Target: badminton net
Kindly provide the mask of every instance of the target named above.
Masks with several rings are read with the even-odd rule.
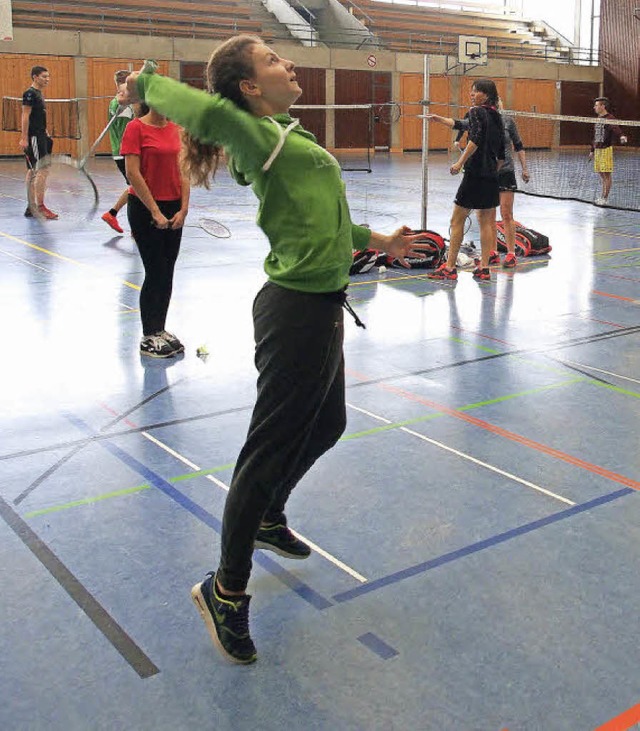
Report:
[[[571,116],[509,110],[502,112],[514,120],[524,145],[530,180],[526,185],[520,178],[520,165],[514,153],[515,168],[519,193],[550,198],[582,201],[619,209],[636,211],[640,210],[640,121],[624,120],[603,120],[596,117]],[[591,146],[597,134],[601,139],[603,128],[613,125],[613,163],[611,191],[606,201],[602,201],[602,180],[595,168],[596,159],[590,159]],[[453,113],[461,117],[465,114],[461,107]],[[627,139],[626,144],[621,144],[619,133]]]
[[[56,138],[81,139],[80,128],[79,99],[46,99],[47,127],[50,136]],[[2,131],[21,132],[22,98],[5,96],[2,100]]]
[[[343,171],[352,171],[371,172],[371,159],[374,146],[374,122],[379,105],[367,104],[357,104],[355,105],[295,105],[291,107],[292,116],[299,118],[303,127],[314,134],[319,144],[331,151]]]

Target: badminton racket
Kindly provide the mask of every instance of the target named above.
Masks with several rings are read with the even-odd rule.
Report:
[[[463,232],[463,237],[467,234],[470,228],[471,228],[472,222],[471,216],[468,215],[465,220]],[[451,226],[449,226],[448,233],[449,239],[450,241],[451,235]]]
[[[190,224],[185,224],[185,227],[195,228],[199,228],[203,230],[208,234],[216,238],[229,238],[231,235],[231,231],[225,225],[214,219],[208,217],[204,217],[199,219],[198,223]]]
[[[374,116],[374,120],[389,125],[393,123],[396,123],[401,119],[402,113],[400,104],[394,102],[390,102],[374,106],[373,110]]]
[[[30,208],[34,216],[40,218],[46,217],[36,203],[36,186],[42,184],[41,177],[47,178],[44,183],[46,191],[47,207],[57,213],[62,219],[74,221],[91,219],[95,214],[99,205],[99,195],[97,187],[86,167],[87,162],[116,120],[128,105],[119,105],[116,111],[85,155],[79,159],[66,155],[49,155],[37,161],[27,185],[27,196]],[[151,74],[158,68],[156,61],[146,60],[141,71]]]

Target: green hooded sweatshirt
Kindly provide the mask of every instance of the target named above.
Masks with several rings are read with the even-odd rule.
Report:
[[[268,238],[271,249],[265,261],[264,269],[270,281],[289,289],[317,293],[339,291],[349,283],[348,273],[353,257],[352,250],[366,247],[370,238],[370,229],[352,224],[339,165],[333,156],[317,144],[315,137],[298,124],[285,132],[295,121],[287,114],[259,118],[241,109],[228,99],[201,91],[160,75],[140,74],[137,82],[140,97],[150,106],[184,128],[201,142],[220,145],[224,148],[232,175],[239,184],[251,186],[259,201],[257,222]],[[282,147],[277,150],[284,136]]]

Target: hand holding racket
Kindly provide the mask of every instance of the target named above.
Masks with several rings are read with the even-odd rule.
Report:
[[[179,210],[168,222],[168,227],[172,229],[177,229],[182,228],[185,224],[185,219],[188,211]]]

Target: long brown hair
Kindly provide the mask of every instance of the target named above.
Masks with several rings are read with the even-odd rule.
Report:
[[[213,52],[207,64],[206,73],[207,92],[217,93],[233,102],[242,109],[250,111],[247,101],[240,89],[240,81],[253,78],[254,72],[251,52],[254,45],[262,43],[260,37],[248,35],[240,35],[229,39]],[[221,146],[201,142],[185,132],[184,137],[185,149],[183,159],[185,170],[194,185],[201,185],[208,189],[216,173],[221,153]]]

